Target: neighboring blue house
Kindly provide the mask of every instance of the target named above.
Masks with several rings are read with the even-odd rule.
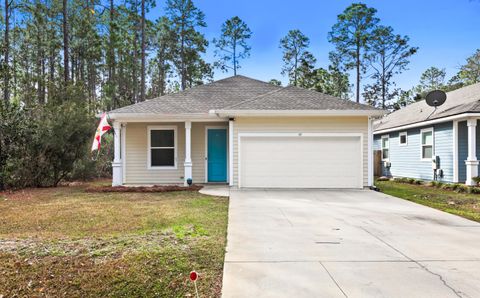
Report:
[[[403,177],[408,177],[432,181],[437,173],[437,180],[447,182],[459,182],[474,185],[473,177],[477,177],[479,172],[479,162],[476,157],[480,155],[480,132],[476,129],[480,118],[480,82],[448,93],[446,102],[435,110],[423,101],[417,102],[390,114],[377,121],[374,125],[374,150],[382,150],[382,171],[384,176]],[[432,160],[436,160],[436,165],[432,166]]]

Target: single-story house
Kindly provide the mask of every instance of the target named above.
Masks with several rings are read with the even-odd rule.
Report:
[[[475,182],[471,179],[478,176],[479,162],[477,158],[480,149],[479,144],[480,132],[476,129],[480,115],[480,82],[447,93],[447,98],[444,104],[436,108],[427,105],[424,100],[412,104],[390,114],[375,122],[374,127],[374,150],[381,150],[383,175],[397,177],[407,177],[428,180],[437,179],[444,182],[465,183],[473,186]]]
[[[282,87],[242,76],[235,76],[179,92],[116,109],[108,113],[116,133],[114,140],[113,185],[187,184],[191,178],[194,183],[225,183],[238,188],[362,188],[373,185],[372,155],[373,135],[373,119],[385,114],[383,110],[326,95],[321,93],[292,86]]]

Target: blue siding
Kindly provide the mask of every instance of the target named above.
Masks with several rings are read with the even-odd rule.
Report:
[[[463,122],[458,122],[458,133],[459,137],[458,144],[458,151],[459,173],[459,182],[465,182],[466,178],[466,168],[465,161],[468,155],[468,130],[466,121],[461,121]],[[476,139],[476,143],[477,147],[476,150],[477,160],[480,156],[480,128],[479,126],[480,124],[477,120]]]
[[[467,159],[468,151],[468,143],[467,126],[467,122],[465,121],[461,121],[463,122],[458,122],[458,133],[459,137],[458,144],[458,148],[459,176],[459,181],[461,182],[465,182],[466,180],[466,169],[465,160]]]
[[[406,131],[404,130],[388,133],[390,138],[390,155],[391,169],[383,169],[384,175],[398,177],[408,177],[427,180],[433,180],[433,171],[431,165],[431,161],[425,161],[421,160],[421,129],[433,126],[425,126],[427,127],[416,128],[407,130],[407,146],[399,146],[399,133]],[[440,156],[440,166],[444,174],[443,178],[440,178],[441,181],[452,182],[453,178],[453,122],[444,123],[433,125],[434,133],[434,154]],[[381,150],[381,135],[375,135],[374,140],[374,150]]]

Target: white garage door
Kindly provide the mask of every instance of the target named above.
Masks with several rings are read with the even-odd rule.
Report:
[[[353,136],[243,136],[240,143],[240,187],[291,188],[362,188],[362,182],[361,137]]]

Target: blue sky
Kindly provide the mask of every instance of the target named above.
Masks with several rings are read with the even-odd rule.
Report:
[[[208,27],[202,30],[210,41],[219,34],[221,25],[227,18],[237,15],[247,23],[253,32],[251,41],[252,49],[250,58],[241,62],[242,66],[238,73],[264,80],[279,79],[286,83],[288,78],[281,76],[282,56],[281,51],[278,47],[280,39],[291,29],[299,29],[311,39],[311,50],[317,59],[317,66],[328,66],[328,52],[334,48],[327,40],[327,35],[337,17],[352,1],[336,0],[297,0],[293,1],[279,0],[194,0],[196,5],[205,13]],[[419,51],[412,59],[408,70],[394,79],[399,87],[408,89],[417,83],[423,70],[431,66],[446,68],[448,77],[454,75],[465,59],[480,47],[480,0],[373,0],[362,2],[378,10],[377,15],[383,24],[392,26],[396,33],[409,36],[411,45],[419,47]],[[155,18],[163,13],[164,1],[157,1],[157,7],[150,12],[150,17]],[[215,80],[232,75],[216,70]],[[213,61],[213,46],[206,54],[206,61]],[[352,73],[350,81],[355,81]]]

